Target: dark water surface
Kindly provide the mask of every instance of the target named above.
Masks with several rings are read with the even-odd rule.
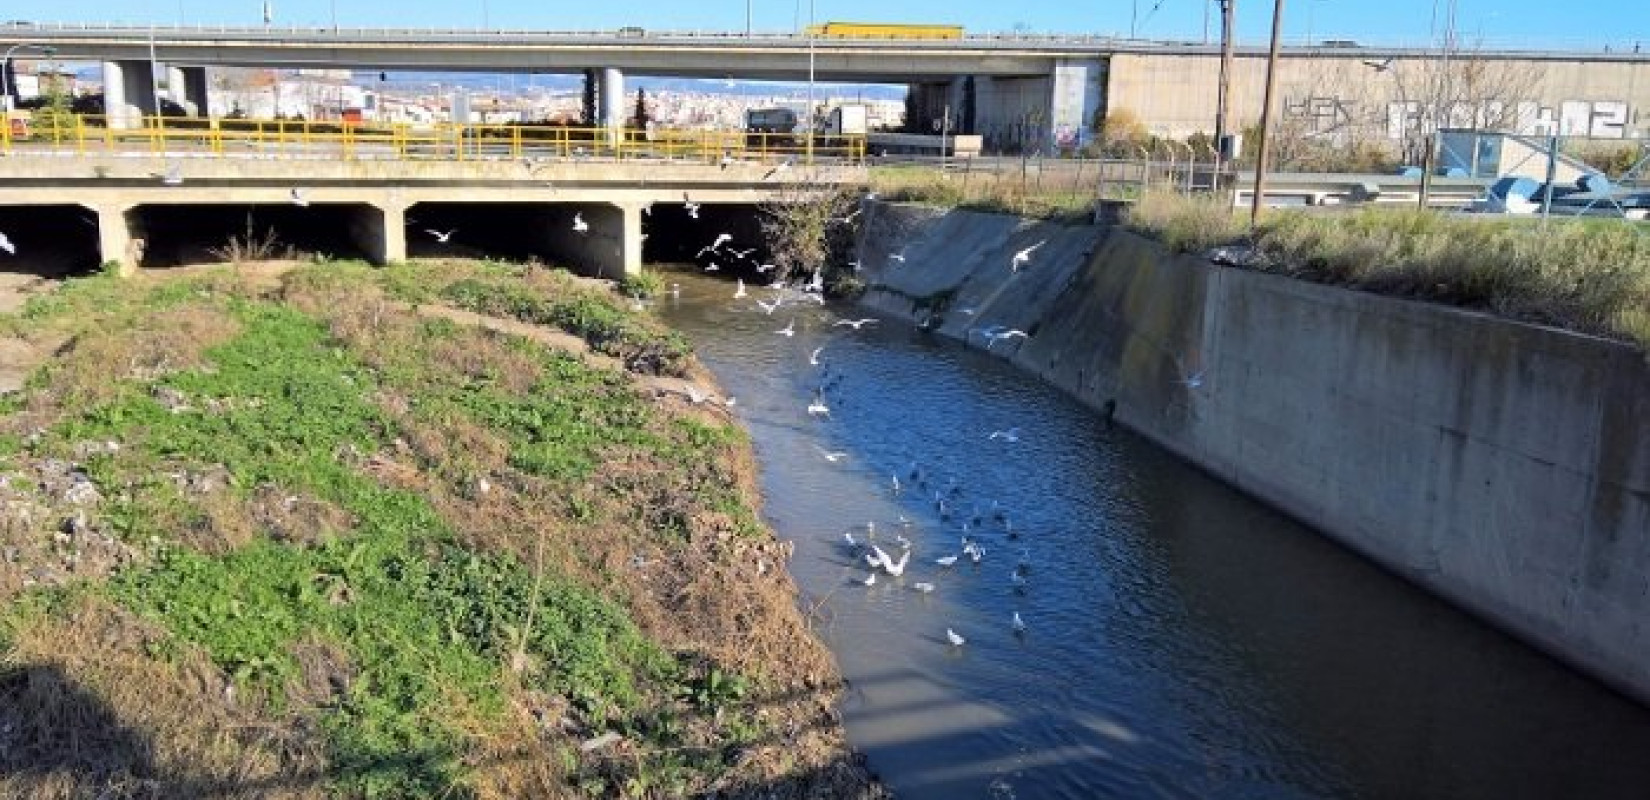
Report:
[[[680,299],[661,302],[663,317],[695,340],[701,356],[733,396],[759,456],[768,522],[797,548],[791,569],[851,687],[843,711],[850,739],[899,797],[1650,798],[1650,712],[1451,608],[1124,431],[1108,429],[1093,412],[1000,361],[886,321],[857,331],[831,324],[839,315],[811,303],[787,305],[768,317],[751,302],[768,291],[735,302],[729,283],[682,273]],[[866,540],[871,522],[879,545],[897,557],[899,534],[911,540],[914,554],[904,575],[861,585],[869,570],[842,535]],[[987,551],[980,563],[941,568],[933,559],[959,553],[965,522]],[[805,408],[821,384],[831,417],[811,419]],[[993,518],[992,502],[1005,511],[1017,539]],[[941,519],[934,492],[950,499],[951,519]],[[1021,559],[1029,565],[1023,588],[1011,581]],[[1016,636],[1009,622],[1017,610],[1029,629]],[[948,626],[968,640],[959,648],[946,642]],[[988,437],[1018,427],[1018,443]],[[794,339],[772,333],[795,320]],[[807,363],[817,346],[822,367]],[[832,464],[822,452],[848,454]]]

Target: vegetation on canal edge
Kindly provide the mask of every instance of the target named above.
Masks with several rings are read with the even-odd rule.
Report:
[[[702,380],[684,340],[625,308],[609,286],[542,269],[440,261],[378,269],[338,262],[267,274],[227,269],[124,280],[103,276],[73,280],[0,323],[0,334],[62,343],[21,392],[0,405],[0,796],[488,797],[875,796],[880,792],[847,753],[833,712],[837,681],[828,655],[807,630],[783,567],[786,550],[756,522],[749,444],[724,415],[686,402],[659,374]],[[519,321],[471,319],[454,306]]]
[[[1201,253],[1221,245],[1245,244],[1244,266],[1315,281],[1483,310],[1516,319],[1617,338],[1650,348],[1650,228],[1617,220],[1565,220],[1543,225],[1534,220],[1445,214],[1415,209],[1369,207],[1335,213],[1273,212],[1251,236],[1227,204],[1210,197],[1187,197],[1166,192],[1147,194],[1127,212],[1125,226],[1159,239],[1175,251]]]
[[[1063,179],[1043,181],[1029,177],[1025,170],[973,174],[965,159],[959,168],[947,170],[931,166],[909,165],[871,167],[869,171],[870,186],[882,199],[1021,216],[1075,223],[1087,222],[1091,219],[1099,174],[1091,167],[1088,183],[1064,175],[1073,169],[1061,167]]]

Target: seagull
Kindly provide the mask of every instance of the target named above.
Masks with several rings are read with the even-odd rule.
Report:
[[[730,248],[729,253],[736,258],[743,260],[749,258],[750,254],[755,252],[756,248],[752,247],[741,250]]]
[[[782,299],[776,298],[770,303],[766,303],[760,300],[756,301],[758,306],[767,314],[770,315],[782,304]]]
[[[453,234],[458,230],[455,228],[444,233],[433,229],[426,229],[425,232],[433,236],[440,243],[447,243]]]
[[[1026,630],[1026,625],[1017,611],[1013,613],[1011,624],[1012,628],[1015,633],[1024,633]]]
[[[820,397],[816,397],[807,407],[807,412],[809,416],[830,416],[830,412],[829,408]]]
[[[860,214],[862,210],[861,208],[855,208],[852,212],[845,216],[833,221],[843,224],[848,224]]]
[[[822,346],[814,349],[809,356],[809,364],[817,367],[820,363],[818,358],[824,348]]]
[[[934,584],[927,582],[919,582],[912,585],[912,590],[927,594],[933,592],[935,588]]]
[[[973,307],[966,307],[955,310],[959,314],[971,316],[977,314],[977,309]]]
[[[1015,443],[1019,441],[1019,433],[1020,429],[1017,426],[1009,429],[993,431],[988,437],[989,440],[996,440],[1001,439],[1010,443]]]
[[[4,233],[0,233],[0,250],[3,250],[12,255],[16,255],[16,247]]]
[[[1018,251],[1012,256],[1011,263],[1011,271],[1017,273],[1025,264],[1029,263],[1032,253],[1045,244],[1047,240],[1045,239],[1031,246]]]
[[[843,536],[848,545],[852,547],[858,547],[858,543],[851,531],[844,531]]]
[[[679,283],[673,283],[670,286],[669,293],[673,299],[680,297],[680,287]]]
[[[967,640],[949,627],[946,630],[947,641],[954,647],[961,647]]]
[[[891,494],[898,495],[901,491],[901,484],[897,475],[891,475]]]
[[[875,552],[865,552],[863,556],[870,568],[873,570],[881,566],[881,556]]]
[[[1199,389],[1203,385],[1205,372],[1204,370],[1200,370],[1188,377],[1176,380],[1177,383],[1185,386],[1189,389],[1194,390]]]
[[[763,179],[766,180],[783,173],[790,168],[794,158],[786,158],[763,175]]]
[[[1377,72],[1387,72],[1392,66],[1394,61],[1394,57],[1389,57],[1382,61],[1363,60],[1362,63]]]
[[[576,232],[583,234],[589,232],[589,225],[582,217],[582,212],[576,212],[572,224],[572,229]]]
[[[861,329],[864,325],[874,323],[878,320],[871,318],[862,318],[864,319],[850,320],[844,319],[836,321],[832,326],[850,326],[857,330]]]
[[[898,252],[888,254],[888,260],[897,261],[902,264],[907,260],[904,251],[904,247]]]
[[[958,559],[958,555],[948,555],[936,559],[935,563],[943,567],[950,567],[954,565]]]
[[[721,245],[732,239],[731,235],[725,232],[717,234],[713,242],[696,253],[696,256],[703,255],[708,252],[714,252],[718,250]]]
[[[704,268],[704,272],[715,272],[720,271],[721,267],[714,262],[709,262],[707,266]]]
[[[742,278],[738,278],[736,291],[733,295],[734,299],[741,299],[747,297],[747,290]]]
[[[683,193],[684,207],[691,219],[699,219],[700,204],[691,201],[688,192]]]
[[[768,272],[776,269],[776,265],[772,264],[760,264],[755,268],[759,274]]]
[[[856,272],[859,272],[861,269],[861,263],[857,260],[852,260],[846,264]]]
[[[895,561],[873,543],[872,548],[876,552],[884,570],[891,576],[898,577],[902,575],[908,563],[911,554],[909,550],[905,551],[897,562]]]
[[[773,333],[789,337],[794,337],[795,333],[795,319],[793,318],[785,328],[776,331]]]
[[[290,201],[295,205],[303,207],[310,204],[302,189],[295,187],[289,191]]]
[[[848,453],[844,451],[828,451],[816,446],[816,450],[830,463],[835,463],[847,457]]]
[[[876,582],[876,573],[872,572],[860,581],[864,586],[868,587],[873,586]]]
[[[1015,338],[1029,338],[1029,334],[1024,331],[1017,329],[1012,329],[1004,331],[996,331],[985,334],[988,341],[987,350],[992,349],[997,341]]]

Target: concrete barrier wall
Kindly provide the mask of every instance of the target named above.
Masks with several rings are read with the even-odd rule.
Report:
[[[1035,223],[999,215],[878,205],[869,216],[860,254],[873,288],[863,302],[984,349],[980,328],[996,324],[1026,330],[1031,338],[998,341],[993,350],[1209,471],[1416,582],[1647,702],[1650,696],[1650,365],[1644,354],[1620,344],[1447,308],[1215,266],[1120,229]],[[1014,251],[1045,241],[1017,275],[1008,267]],[[887,257],[903,247],[904,263]]]

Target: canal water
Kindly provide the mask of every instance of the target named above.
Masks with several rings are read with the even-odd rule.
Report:
[[[886,320],[854,328],[833,323],[866,314],[797,301],[766,315],[754,305],[768,290],[734,301],[729,283],[683,272],[665,275],[681,292],[658,307],[665,320],[687,334],[730,395],[760,459],[766,519],[796,549],[791,570],[849,685],[843,712],[849,739],[888,786],[903,798],[1477,798],[1641,798],[1650,796],[1650,712],[1444,604],[1216,481],[997,359]],[[913,553],[903,575],[861,583],[871,570],[844,533],[899,557],[904,536]],[[977,565],[961,552],[965,535],[985,550]],[[829,417],[807,412],[815,398],[829,407]],[[774,333],[794,322],[793,338]],[[951,568],[934,560],[961,555]]]

